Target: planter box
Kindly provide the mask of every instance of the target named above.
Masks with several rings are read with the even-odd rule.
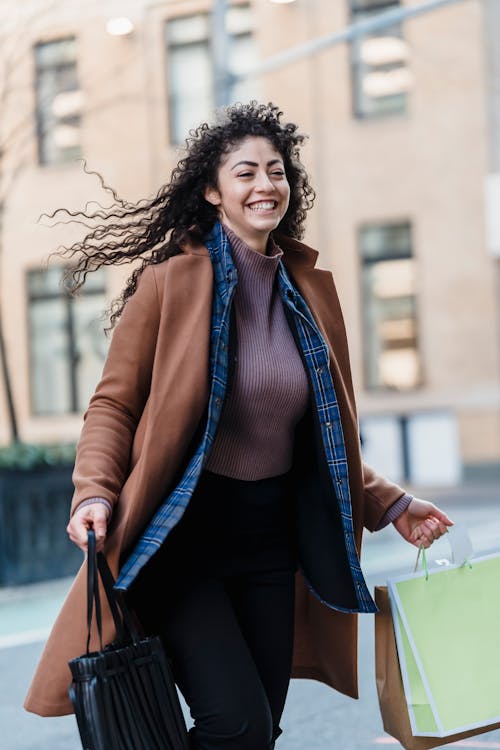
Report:
[[[71,479],[72,467],[44,467],[28,470],[0,469],[0,586],[20,585],[73,575],[83,562],[83,553],[69,539],[65,530],[69,517],[69,511],[73,488]]]

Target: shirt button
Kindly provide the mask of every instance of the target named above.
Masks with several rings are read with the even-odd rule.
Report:
[[[222,403],[222,399],[218,397],[218,398],[215,399],[215,403],[217,407],[220,407]]]
[[[323,372],[323,368],[322,366],[318,366],[316,369],[317,374],[321,374]]]
[[[332,428],[331,427],[331,422],[329,421],[328,420],[325,424],[328,429]]]

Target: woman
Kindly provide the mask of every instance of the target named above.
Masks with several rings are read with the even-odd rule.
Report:
[[[433,504],[412,497],[362,464],[344,326],[331,274],[315,268],[317,253],[299,241],[314,196],[298,154],[304,138],[292,123],[282,124],[278,107],[253,103],[229,107],[217,123],[201,125],[188,140],[187,153],[174,170],[170,181],[153,200],[133,205],[122,202],[97,218],[109,221],[67,252],[78,257],[75,280],[102,266],[140,259],[110,319],[118,321],[100,382],[86,412],[74,473],[75,491],[67,533],[85,551],[87,528],[92,527],[117,576],[117,588],[126,592],[147,632],[160,632],[173,661],[175,678],[194,718],[190,741],[196,750],[264,750],[275,747],[290,676],[316,678],[356,698],[356,614],[376,610],[358,564],[363,526],[373,531],[391,522],[410,544],[427,547],[453,522]],[[25,704],[27,709],[47,716],[70,712],[67,661],[82,652],[85,634],[84,577],[80,571],[47,643]],[[106,641],[113,639],[113,626],[107,618]]]

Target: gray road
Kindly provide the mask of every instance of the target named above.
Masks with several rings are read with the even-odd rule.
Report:
[[[23,696],[41,650],[43,640],[70,582],[66,580],[16,589],[0,589],[0,750],[79,750],[80,746],[73,716],[43,719],[25,712],[21,707]],[[359,673],[361,698],[357,701],[347,698],[319,683],[307,680],[292,680],[282,721],[284,734],[278,743],[279,750],[364,750],[385,745],[401,747],[384,733],[379,715],[374,672],[373,616],[360,617]],[[483,486],[459,491],[434,491],[432,496],[456,521],[467,526],[476,555],[500,549],[500,504],[496,488]],[[370,588],[386,582],[387,576],[411,570],[415,561],[415,551],[401,539],[393,527],[365,537],[363,566]],[[500,730],[463,742],[460,747],[500,749]],[[449,556],[449,547],[444,539],[433,545],[430,561]],[[190,724],[187,707],[183,704],[187,720]]]

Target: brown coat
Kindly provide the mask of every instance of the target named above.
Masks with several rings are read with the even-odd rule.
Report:
[[[115,330],[101,380],[85,415],[74,474],[75,491],[71,509],[87,497],[102,496],[115,505],[104,551],[115,575],[120,562],[164,497],[186,455],[207,402],[209,390],[208,364],[213,277],[210,257],[205,246],[188,245],[183,253],[157,265],[147,267]],[[331,367],[340,408],[348,460],[356,543],[360,552],[363,526],[373,531],[389,506],[403,494],[403,489],[383,479],[361,463],[356,413],[344,323],[331,272],[314,268],[318,252],[290,238],[278,237],[286,268],[308,304],[329,346]],[[295,641],[292,677],[317,679],[350,696],[357,698],[357,615],[335,611],[322,604],[309,590],[299,570],[296,575]],[[68,693],[70,674],[67,661],[84,652],[86,639],[85,570],[82,565],[69,592],[45,646],[25,700],[25,709],[44,716],[62,715],[73,712]],[[109,642],[115,637],[111,617],[106,613],[104,624],[104,641]]]

